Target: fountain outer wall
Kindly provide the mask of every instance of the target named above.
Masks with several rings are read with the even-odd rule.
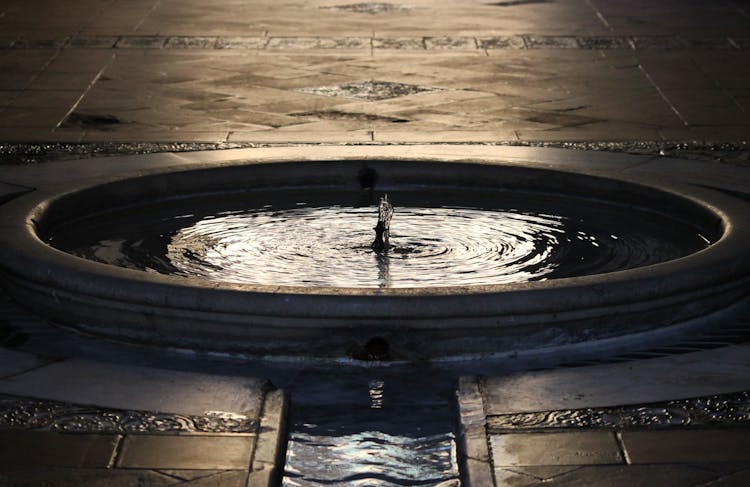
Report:
[[[374,336],[385,338],[397,353],[416,358],[505,352],[575,343],[597,338],[615,337],[672,325],[721,310],[746,295],[750,264],[742,255],[750,244],[746,202],[701,188],[668,186],[657,182],[488,163],[422,162],[391,160],[299,162],[284,160],[256,165],[249,161],[199,167],[162,169],[57,187],[25,195],[1,207],[0,270],[6,290],[18,301],[51,320],[99,335],[171,346],[265,354],[339,356],[348,354]],[[695,223],[716,241],[706,250],[668,262],[611,273],[524,283],[482,286],[383,289],[256,286],[146,273],[81,259],[52,248],[42,241],[57,223],[91,212],[91,208],[123,206],[151,198],[168,198],[197,193],[233,191],[239,188],[287,186],[349,190],[360,190],[359,173],[364,167],[377,172],[376,190],[391,192],[400,188],[427,186],[437,191],[456,186],[507,187],[514,190],[540,190],[655,209]]]

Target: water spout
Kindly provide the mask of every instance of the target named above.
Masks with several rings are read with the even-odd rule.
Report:
[[[374,228],[376,235],[375,239],[371,245],[371,248],[376,252],[387,252],[390,246],[389,243],[389,228],[391,219],[394,211],[386,193],[380,200],[378,211],[378,220],[377,224]]]

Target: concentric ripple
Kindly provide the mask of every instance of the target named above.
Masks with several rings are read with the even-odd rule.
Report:
[[[708,243],[694,227],[657,213],[558,197],[503,196],[503,207],[414,204],[420,197],[403,193],[391,196],[396,210],[391,225],[391,250],[376,254],[370,247],[377,218],[377,205],[324,204],[313,198],[307,202],[291,199],[218,206],[200,201],[192,204],[188,201],[134,209],[88,218],[61,228],[50,241],[55,246],[73,254],[106,263],[155,272],[210,279],[214,281],[263,285],[331,287],[395,288],[503,284],[611,272],[674,259],[705,248]],[[492,194],[479,200],[494,199]]]
[[[183,273],[218,280],[247,283],[345,287],[362,286],[426,286],[445,285],[447,276],[459,276],[463,284],[476,284],[536,279],[555,269],[549,257],[565,232],[560,218],[461,208],[399,208],[391,234],[391,249],[383,255],[373,252],[369,245],[373,235],[373,212],[371,208],[318,207],[293,209],[281,212],[269,211],[251,211],[205,219],[179,231],[168,246],[167,259]]]

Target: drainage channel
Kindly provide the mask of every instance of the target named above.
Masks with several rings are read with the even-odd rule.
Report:
[[[324,370],[301,374],[295,382],[287,385],[292,394],[286,461],[282,485],[286,487],[334,485],[419,486],[424,485],[458,486],[459,474],[454,432],[455,416],[451,406],[452,377],[435,375],[434,371],[414,369],[406,366],[384,369]]]

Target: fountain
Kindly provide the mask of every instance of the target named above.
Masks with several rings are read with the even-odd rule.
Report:
[[[390,247],[389,235],[390,233],[390,222],[394,212],[393,207],[389,201],[387,193],[380,200],[378,207],[378,220],[376,225],[374,228],[376,235],[375,239],[371,245],[371,248],[378,253],[386,253]]]
[[[109,337],[182,347],[258,354],[411,358],[500,353],[569,345],[593,339],[611,339],[685,323],[729,307],[745,294],[750,267],[741,256],[750,241],[745,202],[710,190],[618,176],[602,176],[506,164],[395,160],[234,162],[216,166],[157,169],[138,174],[72,184],[18,198],[4,207],[0,224],[10,230],[0,244],[0,266],[9,294],[58,323]],[[375,240],[370,243],[374,207],[379,208]],[[390,198],[398,204],[396,223],[389,225],[394,211]]]

